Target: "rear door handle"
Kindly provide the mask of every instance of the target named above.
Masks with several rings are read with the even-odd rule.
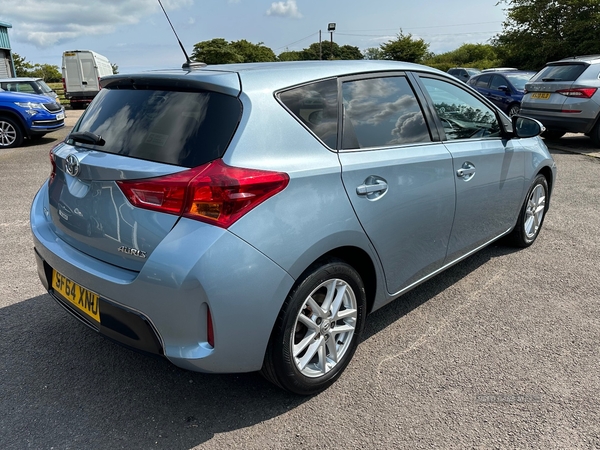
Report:
[[[476,171],[475,166],[471,163],[467,161],[463,163],[462,167],[456,171],[457,176],[464,179],[466,181],[470,180],[474,175]]]
[[[366,196],[370,200],[374,200],[379,198],[385,194],[388,189],[388,185],[386,181],[382,178],[375,176],[370,176],[365,180],[364,184],[357,186],[356,191],[357,195],[362,196]]]

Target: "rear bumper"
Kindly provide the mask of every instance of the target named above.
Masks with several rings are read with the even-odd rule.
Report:
[[[65,299],[51,288],[52,269],[35,249],[35,254],[39,278],[54,300],[68,312],[91,329],[107,337],[132,349],[145,353],[162,356],[164,355],[162,343],[158,335],[147,318],[143,315],[112,303],[101,297],[98,302],[101,313],[101,320],[100,324],[88,318],[74,307]]]
[[[557,112],[549,112],[542,110],[529,108],[524,103],[521,106],[520,114],[540,121],[547,129],[554,130],[577,133],[589,133],[596,122],[596,117],[581,117],[581,115],[573,113],[573,114]]]
[[[257,250],[228,231],[192,220],[182,219],[150,255],[140,272],[135,272],[104,263],[81,252],[63,242],[53,233],[44,204],[47,192],[45,185],[34,199],[31,214],[31,225],[41,281],[52,296],[72,313],[103,335],[136,349],[164,356],[179,367],[197,371],[220,373],[245,372],[260,370],[273,326],[282,305],[294,282],[290,275]],[[101,326],[94,326],[57,294],[53,292],[50,282],[52,268],[83,287],[101,296],[100,310]],[[214,349],[207,341],[207,314],[209,310],[212,318],[215,342]]]

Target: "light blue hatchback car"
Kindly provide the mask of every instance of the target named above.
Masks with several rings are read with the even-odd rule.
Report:
[[[555,180],[555,164],[540,137],[541,123],[517,115],[510,119],[467,85],[437,70],[407,63],[376,61],[325,61],[228,65],[105,77],[102,88],[65,141],[51,151],[52,172],[32,203],[31,222],[40,279],[52,297],[68,311],[97,332],[137,350],[158,354],[180,367],[203,372],[261,372],[266,378],[289,391],[306,395],[317,393],[335,381],[350,362],[369,314],[415,286],[505,235],[521,248],[532,244],[540,231]]]

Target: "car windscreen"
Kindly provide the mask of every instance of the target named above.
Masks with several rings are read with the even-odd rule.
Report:
[[[562,64],[558,65],[551,65],[547,66],[538,73],[533,81],[542,81],[546,82],[557,81],[575,81],[585,70],[589,66],[586,64]]]
[[[42,80],[39,80],[36,82],[39,87],[40,88],[42,93],[48,93],[53,92],[51,88]]]
[[[242,111],[241,103],[236,97],[214,92],[190,92],[144,89],[105,89],[101,90],[92,103],[88,107],[74,131],[89,132],[101,136],[105,143],[101,145],[89,145],[99,151],[128,156],[141,159],[187,167],[194,167],[222,157],[238,125]]]

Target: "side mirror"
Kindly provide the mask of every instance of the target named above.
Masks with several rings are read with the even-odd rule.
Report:
[[[498,90],[502,91],[508,94],[510,91],[508,87],[509,86],[504,85],[500,85],[498,88]]]
[[[528,117],[522,116],[518,114],[511,117],[513,128],[513,132],[516,137],[523,138],[528,138],[537,136],[541,134],[545,129],[542,123],[534,119]]]

